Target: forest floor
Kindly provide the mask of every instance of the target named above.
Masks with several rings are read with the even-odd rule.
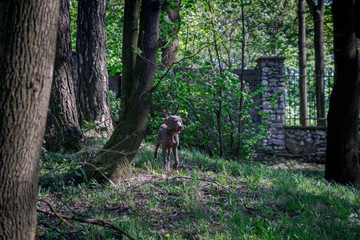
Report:
[[[164,172],[162,160],[153,161],[153,145],[143,144],[133,165],[133,176],[121,185],[100,184],[84,178],[84,183],[76,185],[70,182],[66,182],[64,176],[69,172],[75,171],[78,167],[77,163],[85,161],[93,156],[91,151],[70,155],[49,152],[42,160],[39,184],[40,188],[38,208],[44,211],[38,213],[38,226],[36,239],[128,239],[117,230],[122,230],[134,239],[360,239],[360,192],[353,188],[330,183],[324,180],[324,166],[296,161],[278,159],[266,162],[244,161],[240,162],[217,158],[212,158],[198,152],[184,149],[180,150],[180,171],[169,175]],[[55,211],[63,220],[45,213]],[[66,226],[64,216],[69,218]]]

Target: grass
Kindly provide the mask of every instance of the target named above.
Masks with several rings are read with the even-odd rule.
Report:
[[[84,161],[91,154],[75,155],[51,154],[42,160],[42,168],[40,182],[39,198],[48,200],[60,214],[104,220],[127,232],[136,239],[360,239],[360,192],[354,188],[329,183],[323,180],[323,171],[317,165],[306,165],[291,161],[282,161],[278,160],[264,163],[256,162],[239,162],[209,157],[196,151],[180,150],[180,171],[171,175],[166,175],[161,161],[153,161],[153,147],[145,144],[137,155],[133,167],[133,177],[121,186],[101,185],[90,180],[78,185],[62,180],[67,172],[75,171],[77,161]],[[74,228],[69,228],[59,219],[39,213],[38,220],[37,239],[119,239],[120,235],[112,229],[73,222]],[[46,209],[46,205],[39,203],[39,207]]]

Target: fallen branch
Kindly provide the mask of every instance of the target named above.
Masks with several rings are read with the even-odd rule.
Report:
[[[46,210],[39,208],[37,208],[37,212],[38,212],[52,216],[60,219],[66,224],[69,226],[74,228],[74,226],[68,223],[66,220],[70,220],[80,222],[82,223],[95,225],[110,228],[115,230],[119,232],[127,237],[132,240],[136,240],[126,232],[123,230],[108,222],[103,221],[98,219],[86,219],[78,218],[74,216],[63,215],[56,212],[53,207],[50,203],[44,200],[38,200],[47,204],[51,210],[51,211]]]
[[[37,200],[46,204],[47,204],[54,215],[52,216],[55,216],[62,220],[65,224],[73,228],[75,227],[72,225],[64,219],[61,215],[57,213],[52,205],[48,202],[44,200],[40,199],[41,200]]]

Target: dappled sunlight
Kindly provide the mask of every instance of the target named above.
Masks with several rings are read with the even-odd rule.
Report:
[[[136,239],[200,239],[205,238],[230,239],[236,236],[242,239],[298,238],[303,239],[315,238],[319,239],[342,238],[352,239],[360,235],[359,208],[359,192],[352,188],[326,182],[321,176],[322,166],[292,161],[285,162],[279,158],[277,165],[250,161],[239,162],[218,158],[211,158],[199,152],[183,149],[179,152],[180,169],[169,174],[165,172],[162,161],[153,159],[154,145],[143,143],[132,166],[133,175],[120,185],[112,186],[108,183],[104,186],[92,181],[78,185],[63,183],[50,187],[52,178],[46,177],[46,183],[41,189],[39,198],[45,198],[55,206],[57,211],[62,214],[74,214],[89,218],[106,220],[124,230]],[[70,234],[62,221],[39,214],[39,235],[46,235],[45,231],[54,231],[46,227],[45,221],[59,222],[57,230],[63,234]],[[76,228],[87,228],[86,235],[115,237],[117,233],[110,229],[86,226],[75,222]],[[58,174],[65,174],[59,169],[51,173],[55,180]],[[52,159],[47,163],[48,168],[51,161],[56,162],[56,158],[62,155],[52,155]],[[82,239],[86,234],[80,231],[77,235]],[[66,167],[66,161],[57,165]],[[312,175],[303,172],[314,171]],[[44,179],[40,178],[41,186]]]

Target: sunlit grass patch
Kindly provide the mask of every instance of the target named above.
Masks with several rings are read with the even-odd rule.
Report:
[[[78,160],[67,155],[66,161],[62,161],[63,155],[51,155],[49,159],[43,160],[44,172],[54,171],[40,178],[40,187],[39,197],[53,203],[59,213],[94,219],[100,219],[111,223],[127,232],[136,239],[358,239],[360,235],[360,192],[352,188],[329,183],[323,179],[322,169],[301,169],[283,168],[275,169],[268,163],[230,161],[229,159],[211,158],[198,152],[184,149],[180,150],[180,170],[169,175],[164,172],[162,159],[153,160],[154,146],[145,144],[140,150],[132,167],[133,177],[121,185],[115,187],[108,184],[103,185],[90,181],[77,185],[59,180],[63,170],[53,170],[65,166]],[[67,226],[58,219],[41,214],[39,216],[38,237],[42,239],[69,239],[75,232],[77,239],[118,239],[120,234],[111,229],[73,222],[76,230],[68,230]]]

